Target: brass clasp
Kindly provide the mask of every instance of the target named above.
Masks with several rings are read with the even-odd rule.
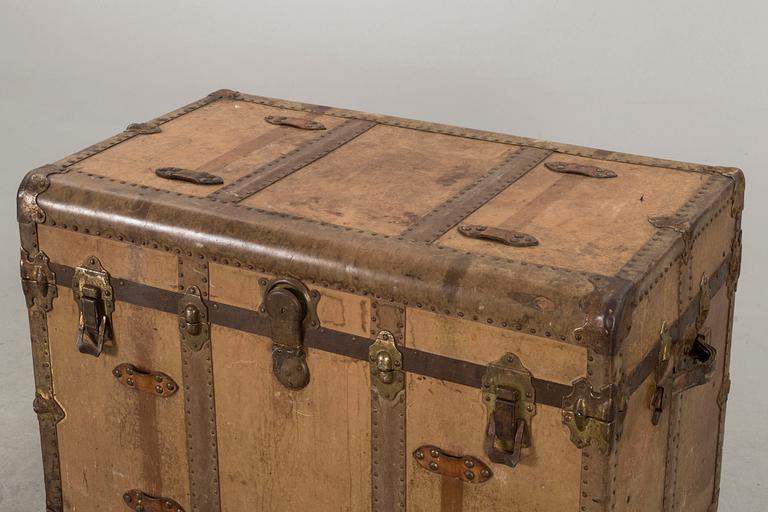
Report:
[[[109,275],[95,256],[90,256],[82,266],[75,268],[72,287],[74,298],[79,308],[79,319],[76,344],[79,352],[97,357],[101,354],[105,342],[113,339],[112,324],[111,316],[114,309],[114,297]]]
[[[536,414],[535,393],[531,374],[522,364],[515,354],[507,353],[504,357],[488,366],[483,381],[483,397],[488,409],[488,417],[484,447],[486,452],[491,461],[515,467],[522,457],[522,450],[532,445],[532,417]]]

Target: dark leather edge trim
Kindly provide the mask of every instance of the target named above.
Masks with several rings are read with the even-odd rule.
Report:
[[[482,377],[486,370],[486,366],[404,347],[400,347],[403,354],[403,367],[405,371],[480,389],[482,385]],[[121,279],[113,279],[113,284],[115,300],[162,311],[176,315],[179,300],[183,294]],[[304,346],[364,361],[368,361],[368,351],[372,340],[325,328],[306,330]],[[261,336],[269,336],[269,321],[257,312],[218,302],[206,301],[209,306],[211,323]],[[561,400],[572,392],[572,386],[533,378],[537,403],[559,408],[563,405]],[[73,268],[53,263],[51,267],[56,274],[57,283],[64,287],[70,287]]]
[[[521,147],[510,151],[503,161],[477,180],[473,182],[443,203],[439,205],[402,233],[404,237],[431,243],[437,240],[452,228],[530,171],[549,156],[553,152],[534,148]]]

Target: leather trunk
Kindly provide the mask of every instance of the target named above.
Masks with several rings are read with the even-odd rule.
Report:
[[[740,170],[648,158],[487,132],[221,91],[149,122],[133,124],[116,136],[26,175],[18,193],[22,283],[28,303],[48,511],[179,510],[201,512],[300,511],[703,511],[716,510],[735,288],[739,269],[743,176]]]

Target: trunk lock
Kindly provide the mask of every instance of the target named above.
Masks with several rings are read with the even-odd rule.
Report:
[[[76,341],[79,352],[96,357],[100,355],[106,342],[113,339],[112,324],[111,316],[114,309],[114,297],[109,275],[95,256],[90,256],[82,266],[75,268],[72,287],[74,298],[79,308],[79,322]]]
[[[521,459],[523,449],[531,446],[532,432],[531,428],[532,418],[536,414],[535,391],[530,372],[525,368],[515,354],[507,353],[504,357],[488,366],[483,381],[483,397],[488,409],[488,419],[484,444],[486,453],[492,462],[503,464],[514,468]]]
[[[310,291],[300,282],[291,278],[281,278],[268,282],[262,279],[260,283],[263,287],[263,302],[259,310],[270,318],[271,337],[273,342],[273,372],[278,381],[288,389],[297,390],[304,388],[309,383],[310,373],[306,360],[306,354],[304,348],[304,333],[307,328],[316,328],[320,326],[316,311],[316,305],[321,295],[316,291]]]

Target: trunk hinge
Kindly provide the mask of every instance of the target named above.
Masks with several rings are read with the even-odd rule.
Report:
[[[608,385],[598,391],[594,390],[588,379],[580,378],[572,383],[573,393],[563,398],[562,422],[569,428],[571,440],[578,448],[584,448],[591,445],[595,446],[604,454],[610,450],[611,441],[614,436],[618,437],[621,433],[627,403],[626,388],[623,377],[618,386]]]
[[[21,269],[22,288],[26,299],[27,307],[31,308],[36,305],[44,311],[48,312],[52,310],[53,305],[53,301],[58,295],[55,273],[49,268],[49,258],[40,250],[34,257],[30,257],[29,253],[22,248],[20,265]]]

